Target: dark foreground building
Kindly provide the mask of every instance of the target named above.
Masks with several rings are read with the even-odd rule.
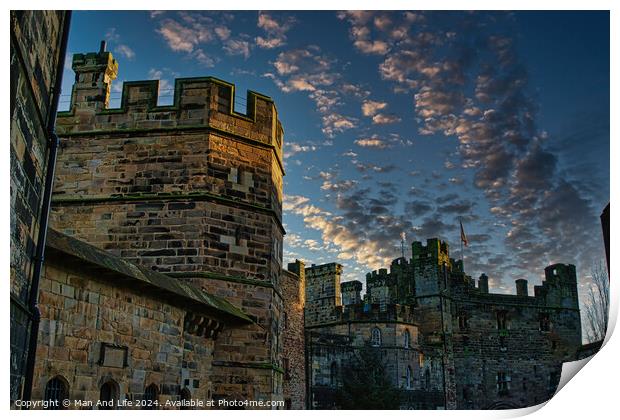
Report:
[[[367,274],[365,297],[361,297],[362,283],[358,281],[340,283],[341,266],[334,263],[306,268],[306,343],[309,378],[309,408],[327,408],[335,406],[334,399],[353,353],[366,346],[378,348],[393,386],[404,390],[401,408],[434,409],[493,409],[526,407],[544,402],[553,396],[558,384],[563,362],[576,359],[581,343],[581,329],[575,266],[559,264],[546,267],[544,284],[534,286],[534,296],[528,295],[528,280],[516,279],[516,295],[489,293],[487,276],[482,274],[477,283],[462,270],[462,262],[450,259],[447,243],[430,238],[424,246],[419,242],[412,243],[413,257],[409,260],[400,258],[393,261],[389,271],[384,269]]]
[[[60,90],[60,79],[62,75],[70,13],[65,11],[10,11],[10,18],[10,181],[10,339],[10,397],[12,402],[29,393],[31,382],[27,373],[33,366],[38,314],[36,306],[37,294],[43,256],[47,218],[56,147],[53,130]],[[34,338],[30,337],[32,331]]]

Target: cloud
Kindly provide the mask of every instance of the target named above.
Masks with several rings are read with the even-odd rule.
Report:
[[[301,153],[305,153],[315,151],[319,148],[315,145],[310,144],[302,145],[292,142],[285,142],[284,146],[284,150],[283,157],[287,159],[297,154]]]
[[[359,172],[364,173],[371,171],[377,173],[388,173],[393,171],[397,169],[396,165],[390,164],[383,166],[377,165],[370,163],[363,163],[355,161],[351,162],[355,165],[355,167]]]
[[[107,43],[113,45],[112,51],[128,59],[128,60],[132,60],[135,56],[134,50],[125,44],[121,43],[121,37],[118,33],[116,27],[112,27],[107,29],[105,36]],[[108,49],[111,47],[108,45]]]
[[[257,46],[266,49],[271,49],[284,46],[286,43],[286,34],[292,27],[296,21],[293,17],[284,17],[280,19],[276,19],[273,15],[261,12],[258,16],[257,26],[265,31],[267,35],[266,37],[258,36],[255,39]]]
[[[391,114],[384,114],[380,113],[375,115],[372,118],[373,124],[381,125],[388,124],[396,123],[401,121],[401,118],[395,115]]]
[[[325,190],[333,192],[342,192],[347,191],[353,188],[358,182],[354,180],[346,180],[335,182],[329,180],[325,180],[321,186],[321,190]]]
[[[385,55],[390,49],[390,45],[385,41],[371,38],[371,31],[370,27],[365,25],[372,19],[373,12],[364,13],[352,12],[342,12],[337,15],[340,19],[348,19],[352,24],[350,31],[350,37],[353,41],[353,45],[361,52],[365,54],[370,54]],[[384,14],[383,16],[377,16],[374,21],[375,26],[379,29],[387,28],[391,22]]]
[[[124,44],[118,44],[114,49],[115,52],[125,57],[130,60],[132,60],[135,56],[135,52],[128,46]]]
[[[333,114],[324,115],[322,118],[323,125],[322,132],[330,138],[333,138],[337,134],[356,127],[356,120],[350,117],[347,117],[337,113],[331,113]]]
[[[388,104],[386,102],[382,102],[370,100],[365,100],[362,104],[362,112],[364,116],[371,117],[377,114],[381,110],[387,107]]]
[[[208,28],[203,24],[196,22],[190,26],[184,25],[175,20],[169,18],[162,21],[157,31],[164,39],[171,50],[178,52],[185,52],[190,53],[194,51],[198,44],[208,42],[212,40],[212,36]]]
[[[224,44],[223,48],[226,53],[230,55],[241,55],[247,59],[250,55],[250,45],[248,41],[237,39],[228,39]]]
[[[229,39],[231,34],[231,30],[225,26],[218,26],[214,28],[214,31],[220,40],[225,41]]]
[[[372,137],[368,138],[362,138],[355,140],[355,144],[361,147],[368,148],[385,149],[391,147],[389,143],[377,137]]]

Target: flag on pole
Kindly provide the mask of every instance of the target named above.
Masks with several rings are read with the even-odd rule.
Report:
[[[462,243],[466,246],[468,246],[468,240],[464,231],[463,224],[462,226],[462,221],[458,221],[460,222],[460,229],[461,239]]]

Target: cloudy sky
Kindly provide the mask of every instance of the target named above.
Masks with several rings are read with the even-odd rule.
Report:
[[[403,231],[408,242],[439,236],[450,243],[452,256],[460,258],[458,217],[462,218],[470,244],[465,250],[466,271],[476,278],[486,271],[496,292],[514,293],[514,278],[529,278],[531,285],[540,283],[544,266],[557,262],[574,263],[584,283],[594,262],[604,258],[599,216],[609,199],[609,15],[605,12],[556,12],[478,13],[454,12],[135,12],[74,12],[68,49],[70,53],[96,51],[102,38],[119,61],[119,76],[113,87],[112,106],[118,106],[122,81],[160,79],[160,104],[172,103],[174,78],[211,75],[237,84],[237,110],[245,111],[245,89],[257,90],[275,99],[285,131],[285,261],[301,258],[308,263],[341,262],[347,280],[364,278],[366,272],[386,265],[400,254],[400,238]],[[68,59],[64,80],[61,109],[67,109],[73,76]]]

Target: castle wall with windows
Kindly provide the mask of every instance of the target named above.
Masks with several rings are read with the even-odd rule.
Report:
[[[329,322],[306,322],[308,366],[312,371],[309,381],[312,408],[333,406],[339,382],[329,380],[332,364],[348,359],[365,346],[379,348],[392,385],[403,390],[402,408],[424,408],[473,409],[526,407],[544,402],[553,396],[560,378],[562,362],[576,360],[581,344],[581,329],[575,269],[572,265],[556,264],[546,268],[543,284],[534,286],[534,295],[529,295],[527,280],[517,279],[515,285],[516,293],[512,295],[489,293],[487,275],[481,274],[478,284],[464,272],[462,262],[450,258],[448,244],[437,239],[429,239],[426,244],[413,242],[411,260],[395,259],[390,268],[371,272],[366,277],[366,295],[360,298],[361,282],[351,281],[333,287],[342,289],[342,301],[329,301],[322,297],[313,302],[314,290],[307,292],[307,305],[324,304],[325,313],[330,315]],[[330,285],[339,280],[333,275],[321,277],[321,283]],[[410,349],[405,348],[404,330],[410,333]],[[411,367],[411,380],[407,380],[407,367]]]

